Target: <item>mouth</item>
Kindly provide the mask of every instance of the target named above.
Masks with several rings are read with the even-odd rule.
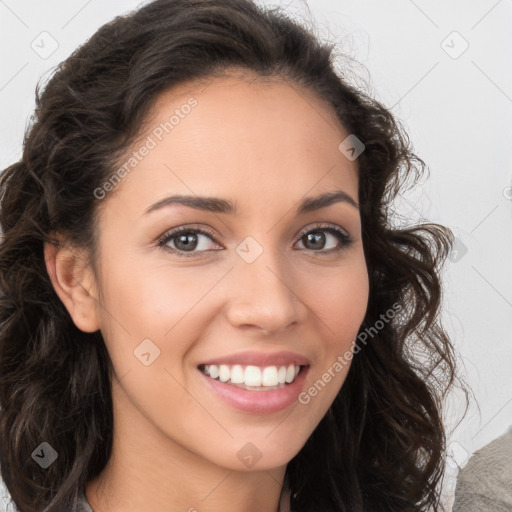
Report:
[[[244,413],[263,414],[270,414],[279,412],[298,404],[298,396],[305,386],[306,378],[310,369],[310,362],[306,357],[292,352],[264,353],[252,351],[242,353],[232,354],[202,362],[197,368],[205,394],[214,401],[218,400],[228,406]]]
[[[293,383],[299,375],[309,365],[295,365],[297,364],[261,366],[236,364],[232,365],[228,364],[202,364],[197,367],[202,373],[210,378],[219,382],[249,391],[271,391],[280,390]]]

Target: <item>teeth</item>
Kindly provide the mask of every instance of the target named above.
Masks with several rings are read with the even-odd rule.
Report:
[[[300,370],[300,366],[295,365],[281,366],[270,366],[261,368],[257,366],[248,365],[244,368],[240,365],[205,365],[202,372],[214,379],[218,379],[222,382],[230,382],[234,384],[242,384],[253,387],[272,387],[281,384],[293,382]]]
[[[216,365],[210,365],[209,368],[209,375],[214,379],[218,377],[219,375],[219,367]]]
[[[232,383],[242,384],[244,381],[244,371],[240,365],[236,365],[232,367],[231,372],[230,379]]]
[[[295,369],[294,365],[289,365],[286,371],[286,376],[285,381],[288,383],[290,383],[294,380],[295,376]]]
[[[230,371],[228,366],[226,365],[220,365],[219,370],[219,379],[221,382],[225,382],[229,380],[230,378]]]
[[[248,386],[261,386],[261,368],[254,366],[248,366],[245,370],[244,377],[244,384]]]
[[[276,386],[278,383],[278,371],[276,366],[270,366],[272,367],[268,367],[264,368],[262,375],[262,385],[265,386]]]

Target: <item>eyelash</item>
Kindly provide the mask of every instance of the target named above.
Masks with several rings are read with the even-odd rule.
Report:
[[[157,246],[162,249],[182,257],[194,257],[206,251],[192,251],[190,252],[182,251],[166,246],[169,241],[184,233],[191,234],[202,234],[208,237],[218,244],[213,231],[207,229],[182,227],[167,232],[157,240]],[[343,245],[336,249],[320,250],[316,251],[310,250],[316,254],[326,254],[341,251],[347,248],[353,243],[353,238],[344,231],[339,228],[318,224],[301,232],[298,237],[299,241],[307,234],[314,232],[325,231],[335,236]]]

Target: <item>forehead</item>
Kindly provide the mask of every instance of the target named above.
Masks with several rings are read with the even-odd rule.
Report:
[[[174,112],[185,111],[185,117],[192,117],[188,124],[196,128],[198,124],[212,128],[221,133],[234,125],[253,135],[258,128],[264,132],[279,131],[284,127],[288,128],[288,132],[299,132],[300,127],[304,133],[322,131],[324,136],[326,131],[333,131],[336,138],[342,133],[347,134],[329,103],[312,90],[303,87],[282,76],[265,77],[247,72],[238,72],[232,71],[224,75],[199,79],[173,87],[159,95],[153,103],[146,120],[145,129],[150,130],[160,123],[170,119]],[[186,106],[193,98],[200,108],[193,107],[193,116]],[[279,142],[284,142],[280,137]]]
[[[205,195],[237,196],[241,191],[248,191],[256,201],[261,194],[269,201],[277,191],[282,196],[283,192],[298,198],[307,194],[317,184],[322,189],[333,189],[345,184],[347,192],[357,195],[357,165],[343,156],[337,147],[348,135],[329,104],[312,92],[282,78],[265,79],[257,76],[232,74],[182,84],[160,94],[153,103],[137,141],[127,153],[124,162],[146,146],[143,159],[139,156],[129,173],[116,188],[116,194],[135,196],[147,202],[170,192]]]

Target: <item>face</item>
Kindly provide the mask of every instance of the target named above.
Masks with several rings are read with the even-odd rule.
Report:
[[[102,200],[99,221],[99,260],[101,304],[97,311],[98,321],[114,366],[113,395],[115,413],[134,429],[159,443],[160,450],[181,450],[225,468],[244,471],[275,468],[284,465],[296,455],[330,407],[348,372],[350,361],[339,357],[350,350],[365,315],[368,297],[368,278],[362,244],[358,197],[357,161],[349,161],[337,148],[348,135],[328,106],[312,93],[282,81],[259,83],[228,76],[204,84],[180,86],[158,97],[140,140],[126,156],[134,158],[112,193]],[[311,199],[337,193],[337,200],[315,202]],[[186,205],[173,196],[190,196]]]

